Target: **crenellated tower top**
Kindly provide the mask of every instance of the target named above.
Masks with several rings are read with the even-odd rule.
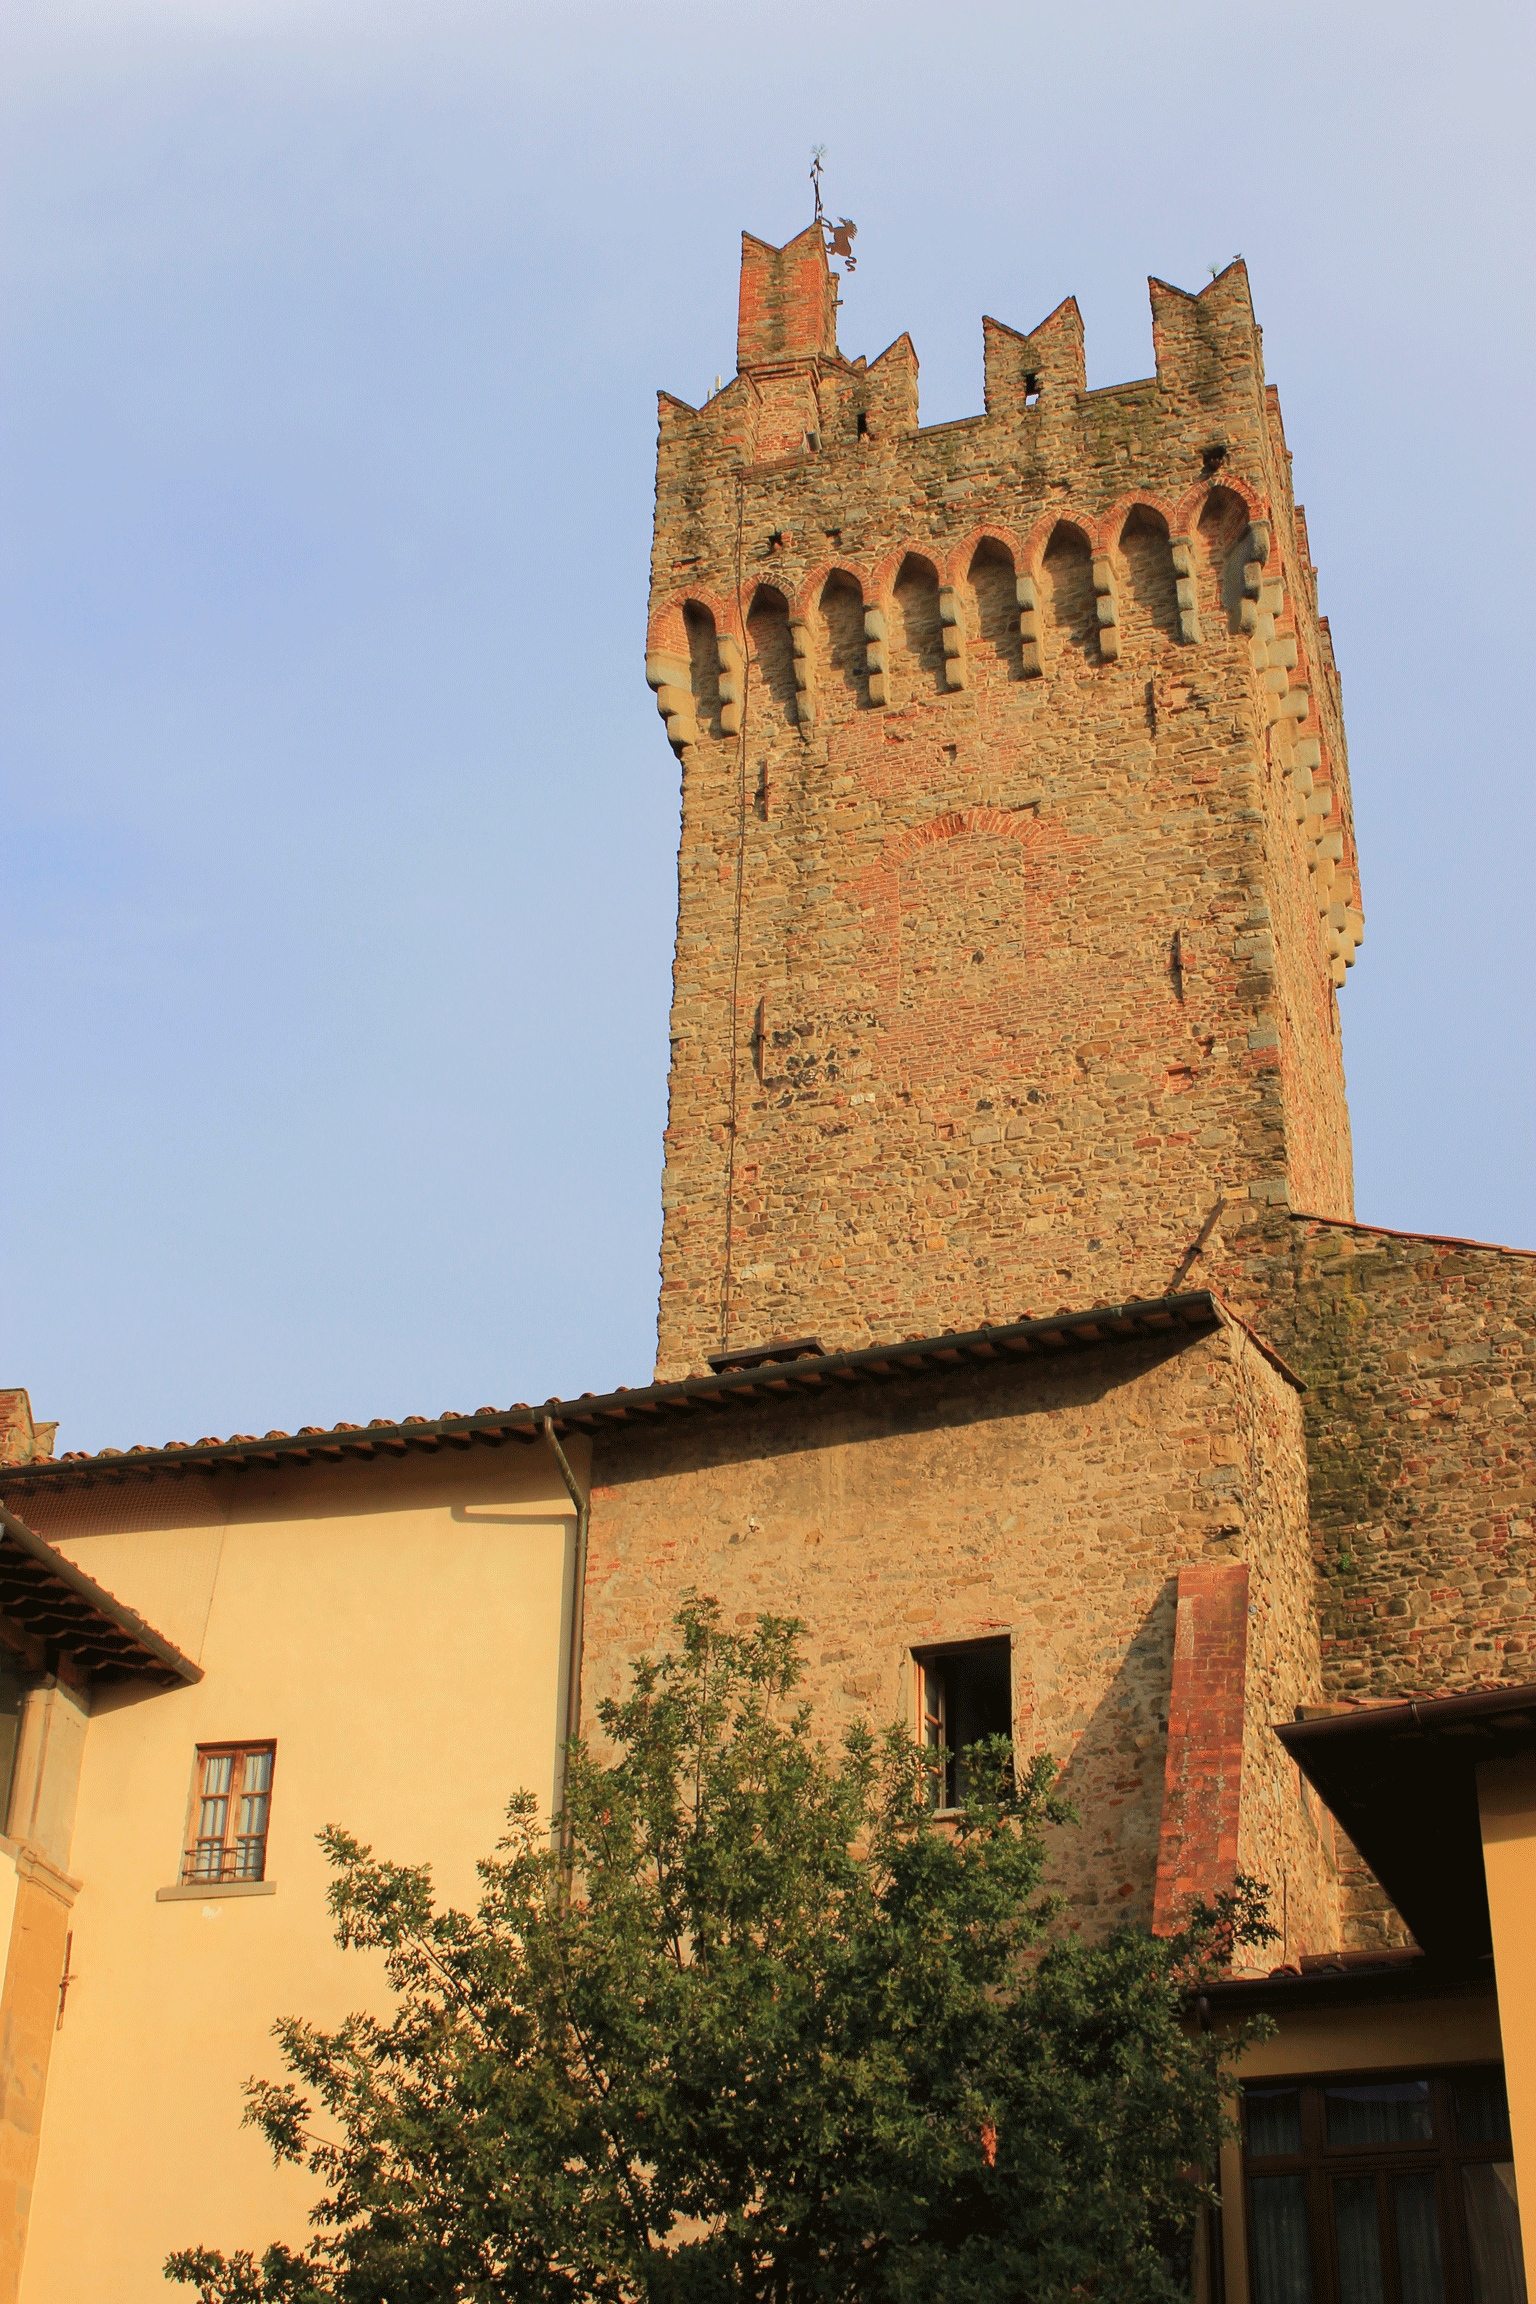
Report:
[[[1159,1291],[1213,1212],[1246,1200],[1350,1213],[1349,1151],[1336,996],[1363,934],[1337,677],[1243,264],[1237,260],[1197,294],[1151,281],[1155,376],[1090,392],[1073,298],[1028,331],[984,320],[985,412],[950,424],[919,426],[917,353],[905,335],[871,362],[838,351],[836,282],[817,225],[779,248],[743,235],[736,376],[699,409],[662,394],[647,674],[684,774],[659,1366],[666,1372],[789,1334],[845,1344]]]

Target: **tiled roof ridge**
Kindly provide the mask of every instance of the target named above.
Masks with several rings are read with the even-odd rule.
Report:
[[[65,1452],[56,1458],[0,1465],[0,1487],[30,1487],[62,1473],[130,1466],[136,1471],[212,1469],[219,1463],[373,1455],[378,1448],[399,1455],[463,1435],[463,1442],[537,1439],[546,1416],[560,1429],[612,1422],[663,1408],[813,1388],[830,1376],[844,1380],[919,1372],[933,1359],[943,1363],[1035,1354],[1054,1339],[1060,1348],[1121,1342],[1178,1327],[1208,1327],[1226,1320],[1243,1329],[1292,1382],[1299,1382],[1263,1341],[1207,1289],[1099,1306],[891,1341],[735,1372],[708,1372],[632,1388],[481,1409],[472,1414],[448,1410],[434,1420],[417,1416],[301,1427],[296,1433],[237,1434],[218,1439]]]
[[[1507,1693],[1514,1684],[1507,1679],[1484,1675],[1448,1686],[1405,1688],[1386,1695],[1341,1695],[1325,1704],[1305,1706],[1305,1719],[1314,1720],[1383,1710],[1417,1703],[1421,1705],[1456,1697]]]
[[[1536,1250],[1459,1236],[1444,1235],[1319,1214],[1304,1210],[1292,1209],[1287,1211],[1293,1222],[1314,1224],[1330,1229],[1375,1235],[1383,1238],[1421,1242],[1527,1259],[1536,1259]]]
[[[1212,1290],[1210,1294],[1222,1317],[1229,1324],[1241,1330],[1264,1360],[1272,1366],[1299,1392],[1305,1392],[1308,1388],[1305,1382],[1274,1347],[1241,1315],[1236,1312],[1219,1292]]]

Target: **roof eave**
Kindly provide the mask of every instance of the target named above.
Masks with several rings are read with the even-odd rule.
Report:
[[[960,1363],[1070,1357],[1074,1352],[1228,1325],[1241,1330],[1296,1389],[1304,1389],[1294,1372],[1208,1289],[885,1344],[568,1399],[553,1397],[540,1405],[518,1403],[504,1412],[344,1427],[236,1441],[112,1452],[0,1467],[0,1487],[15,1492],[106,1479],[373,1458],[537,1441],[547,1419],[559,1435],[617,1429],[632,1421],[819,1390],[830,1383],[849,1385],[948,1372]]]
[[[85,1668],[94,1675],[140,1676],[134,1665],[142,1667],[142,1676],[166,1677],[191,1685],[204,1677],[199,1666],[4,1506],[0,1504],[0,1552],[9,1544],[33,1562],[53,1584],[64,1589],[99,1622],[105,1621],[127,1645],[127,1654],[113,1653],[110,1643],[100,1662],[88,1661]],[[65,1653],[91,1658],[97,1653],[89,1641],[78,1647],[57,1636],[53,1643]]]

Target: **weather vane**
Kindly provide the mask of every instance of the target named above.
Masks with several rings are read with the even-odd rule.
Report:
[[[810,174],[815,200],[815,223],[825,235],[828,254],[843,258],[845,275],[851,276],[856,268],[856,260],[852,252],[852,244],[858,229],[851,219],[843,217],[834,224],[824,213],[822,197],[821,180],[826,146],[818,145],[813,150]]]

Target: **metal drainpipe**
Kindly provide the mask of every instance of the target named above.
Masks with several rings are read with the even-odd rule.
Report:
[[[1206,2209],[1206,2230],[1208,2261],[1207,2292],[1209,2304],[1226,2304],[1225,2249],[1223,2207],[1221,2196],[1221,2158],[1219,2148],[1211,2179],[1217,2198]],[[1201,2032],[1208,2034],[1212,2028],[1208,1999],[1202,1994],[1196,1999],[1196,2018]]]
[[[569,1827],[564,1815],[569,1746],[579,1730],[584,1609],[584,1593],[590,1501],[579,1486],[554,1430],[552,1417],[544,1415],[541,1427],[556,1459],[564,1484],[577,1510],[577,1521],[567,1668],[568,1686],[564,1746],[562,1751],[560,1844],[563,1855],[569,1852]]]

